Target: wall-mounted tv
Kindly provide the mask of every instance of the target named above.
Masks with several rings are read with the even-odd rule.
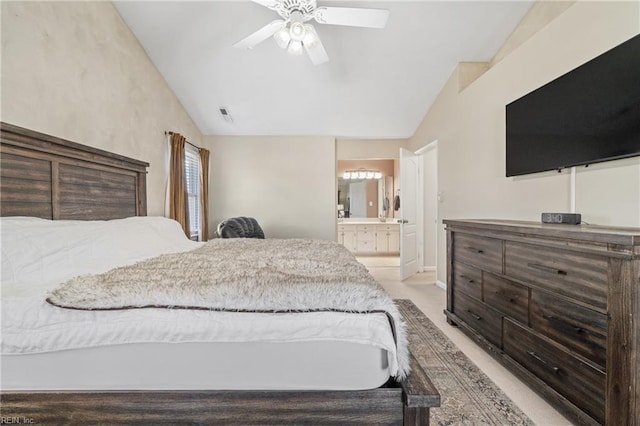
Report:
[[[544,171],[553,170],[640,155],[640,34],[506,106],[506,176],[514,176]]]

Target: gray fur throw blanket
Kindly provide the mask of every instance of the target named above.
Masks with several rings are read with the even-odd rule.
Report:
[[[222,238],[257,238],[264,239],[265,237],[264,232],[255,218],[242,216],[240,217],[233,217],[221,222],[217,228],[217,234]]]
[[[409,372],[409,354],[405,324],[392,299],[350,252],[340,244],[330,241],[299,239],[215,239],[190,252],[166,254],[127,266],[117,268],[102,274],[80,276],[63,283],[50,294],[46,301],[58,307],[85,310],[104,310],[142,308],[167,308],[200,309],[239,312],[305,312],[332,311],[362,313],[384,312],[389,318],[396,341],[398,364],[398,378],[403,379]]]

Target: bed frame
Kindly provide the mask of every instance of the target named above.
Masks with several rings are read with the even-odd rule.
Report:
[[[49,219],[70,219],[93,220],[113,219],[146,214],[146,173],[147,163],[4,123],[1,123],[0,204],[0,216],[32,216]]]
[[[3,418],[17,417],[24,423],[85,423],[131,424],[138,423],[253,424],[380,424],[429,425],[429,408],[440,406],[440,395],[416,360],[411,356],[411,375],[400,383],[392,380],[378,389],[359,391],[77,391],[62,392],[52,391],[5,391],[0,394]],[[50,219],[104,220],[146,214],[146,163],[5,123],[0,123],[0,216],[33,216]]]

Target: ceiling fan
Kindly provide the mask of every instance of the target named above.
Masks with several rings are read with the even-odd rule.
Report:
[[[280,47],[295,55],[299,55],[305,51],[316,66],[329,60],[328,56],[313,26],[307,22],[313,19],[318,23],[323,24],[340,25],[373,28],[384,28],[390,11],[383,9],[350,8],[342,7],[318,7],[315,0],[251,0],[257,3],[277,12],[282,19],[275,20],[233,45],[238,48],[250,49],[272,36]]]

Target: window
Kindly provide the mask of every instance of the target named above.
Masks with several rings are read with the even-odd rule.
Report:
[[[190,238],[195,241],[201,240],[201,202],[200,179],[200,159],[198,150],[187,144],[185,155],[185,169],[187,188],[189,211]]]

